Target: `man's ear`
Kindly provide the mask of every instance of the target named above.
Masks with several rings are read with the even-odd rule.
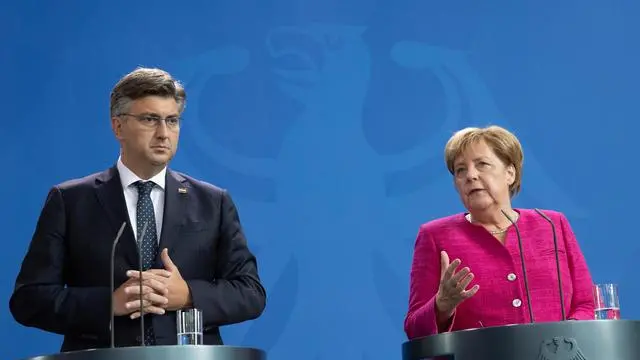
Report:
[[[116,116],[111,118],[111,124],[112,130],[115,136],[118,140],[122,140],[123,138],[122,131],[123,123],[121,118]]]

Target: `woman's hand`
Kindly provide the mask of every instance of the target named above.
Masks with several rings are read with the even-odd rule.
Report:
[[[476,294],[479,289],[479,285],[474,285],[470,290],[465,290],[474,277],[469,268],[465,267],[456,273],[456,271],[461,263],[460,259],[456,259],[451,263],[448,255],[445,251],[441,251],[441,278],[438,292],[436,295],[436,304],[439,314],[439,319],[446,321],[452,316],[457,306],[465,300]]]

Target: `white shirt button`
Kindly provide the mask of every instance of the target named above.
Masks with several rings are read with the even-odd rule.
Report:
[[[510,273],[507,275],[507,279],[510,281],[514,281],[516,279],[516,275],[514,273]]]
[[[523,302],[519,299],[515,299],[512,301],[512,305],[515,307],[520,307],[522,303]]]

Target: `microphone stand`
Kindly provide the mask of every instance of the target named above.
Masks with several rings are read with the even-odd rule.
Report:
[[[122,224],[112,244],[110,263],[110,282],[111,298],[110,303],[111,307],[110,314],[110,344],[111,348],[115,348],[115,323],[114,325],[115,318],[114,303],[113,294],[115,290],[115,286],[114,282],[115,272],[114,266],[115,260],[115,253],[116,247],[126,226],[127,222],[125,220]]]
[[[523,276],[524,280],[525,290],[527,298],[528,307],[530,318],[530,322],[534,324],[534,320],[533,313],[531,303],[531,299],[526,272],[525,260],[523,250],[521,237],[518,226],[515,222],[505,211],[501,209],[501,211],[503,214],[511,223],[513,225],[516,232],[521,260]]]
[[[545,219],[551,225],[554,245],[555,257],[557,272],[559,291],[560,300],[561,306],[561,311],[562,321],[565,321],[566,319],[563,290],[561,274],[559,256],[557,240],[556,231],[555,226],[552,220],[545,214],[538,209],[534,209],[536,213]]]
[[[142,274],[143,270],[143,265],[141,249],[141,243],[145,236],[148,224],[148,222],[146,222],[143,227],[140,237],[137,242],[139,263],[139,276],[140,274],[139,283],[139,298],[140,304],[139,308],[140,314],[140,327],[141,345],[142,347],[146,346],[144,336],[144,331],[145,327],[144,322],[143,296]]]

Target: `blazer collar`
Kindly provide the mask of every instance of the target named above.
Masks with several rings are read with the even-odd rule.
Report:
[[[129,219],[121,180],[116,165],[97,175],[95,189],[99,202],[105,211],[107,220],[110,222],[114,237],[124,221],[128,224],[123,234],[118,246],[131,266],[137,266],[137,246],[132,228]],[[163,221],[158,254],[156,261],[156,267],[162,267],[160,255],[163,248],[171,248],[176,242],[180,226],[185,222],[188,201],[193,196],[190,185],[185,178],[177,172],[167,169],[165,177],[165,196]]]
[[[166,176],[166,182],[165,197],[163,221],[158,254],[156,261],[156,266],[163,267],[160,258],[160,254],[165,247],[171,251],[173,245],[178,241],[179,229],[185,220],[188,208],[187,206],[191,197],[193,196],[191,187],[185,178],[178,173],[168,169]]]

